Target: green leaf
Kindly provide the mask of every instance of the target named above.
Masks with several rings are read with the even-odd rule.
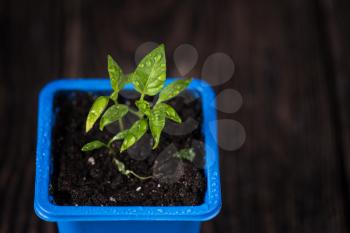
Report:
[[[116,104],[118,97],[119,91],[114,91],[110,94],[109,98],[115,102]]]
[[[154,139],[154,143],[153,148],[154,149],[158,146],[162,130],[164,129],[165,123],[165,112],[161,105],[155,105],[149,117],[149,123],[151,132]]]
[[[124,130],[118,133],[111,139],[110,140],[108,143],[108,147],[110,147],[110,146],[114,141],[124,139],[128,132],[128,130]]]
[[[193,162],[194,159],[196,155],[193,149],[194,148],[187,148],[183,149],[179,151],[174,154],[174,157],[176,157],[180,159],[187,160],[191,162]]]
[[[108,105],[109,97],[105,96],[99,96],[94,102],[88,114],[86,121],[86,132],[90,131],[93,126],[103,112],[107,106]]]
[[[133,135],[129,133],[128,132],[124,138],[120,151],[120,153],[124,152],[126,150],[136,143],[136,137]]]
[[[191,78],[189,79],[180,79],[175,81],[171,83],[165,87],[163,89],[160,93],[157,102],[158,103],[166,101],[176,96],[185,89],[189,85],[192,80]]]
[[[122,81],[122,78],[123,74],[122,70],[114,59],[109,55],[108,56],[108,71],[112,88],[114,89],[112,90],[118,91],[120,90],[119,86]]]
[[[129,75],[122,75],[120,79],[119,84],[118,82],[114,90],[110,96],[109,95],[110,99],[112,99],[116,104],[118,97],[119,91],[122,90],[125,85],[130,82],[131,78],[131,74],[127,74]]]
[[[119,86],[119,90],[121,90],[126,84],[130,82],[131,77],[130,74],[128,75],[122,75],[121,82],[120,80]]]
[[[114,105],[107,109],[107,110],[103,115],[101,118],[100,123],[100,130],[102,131],[105,126],[114,122],[120,119],[125,115],[126,115],[128,111],[128,107],[126,105],[118,104],[116,105]]]
[[[148,126],[147,121],[144,119],[142,119],[135,122],[130,129],[127,130],[127,132],[120,135],[124,140],[122,144],[120,152],[122,152],[121,153],[129,148],[133,145],[146,133]]]
[[[150,103],[144,100],[137,100],[135,104],[136,104],[137,108],[144,114],[147,116],[149,116],[151,111],[150,107]]]
[[[81,150],[85,152],[90,151],[104,147],[107,147],[105,146],[107,145],[102,142],[98,140],[96,140],[91,142],[90,142],[84,145],[81,149]]]
[[[131,75],[124,75],[122,71],[122,70],[114,59],[109,55],[108,56],[108,69],[111,85],[113,90],[114,90],[110,97],[115,103],[117,100],[119,91],[123,88],[125,84],[129,82],[130,76]]]
[[[113,139],[118,140],[124,139],[128,132],[128,130],[124,130],[118,133],[118,134],[113,137]]]
[[[124,75],[124,78],[125,84],[131,82],[132,82],[133,73],[129,73],[129,74]]]
[[[166,118],[168,118],[178,123],[181,123],[182,121],[180,117],[174,108],[169,105],[164,103],[161,103],[157,105],[160,105],[160,108],[162,108],[165,114]]]
[[[164,84],[166,77],[166,61],[164,45],[163,44],[158,47],[145,56],[138,65],[132,76],[132,81],[135,87],[135,89],[143,95],[147,95],[152,96],[156,95],[162,88]]]
[[[127,171],[124,163],[114,158],[113,161],[117,167],[118,170],[121,174],[126,175],[127,175],[126,172]]]

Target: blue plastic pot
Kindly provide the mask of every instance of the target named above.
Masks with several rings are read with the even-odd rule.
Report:
[[[119,232],[136,233],[142,232],[149,233],[158,233],[162,232],[173,233],[199,233],[201,222],[209,220],[216,216],[220,210],[221,206],[221,197],[218,152],[216,141],[217,134],[216,121],[215,95],[211,87],[205,82],[198,80],[193,80],[188,89],[197,92],[202,100],[203,116],[203,122],[202,129],[204,134],[206,157],[205,172],[207,179],[207,190],[204,203],[198,206],[182,206],[172,207],[150,206],[130,206],[126,207],[110,206],[106,207],[94,206],[60,206],[52,203],[52,197],[49,193],[50,178],[52,173],[51,144],[52,130],[55,120],[55,113],[53,107],[54,96],[56,92],[65,90],[92,91],[111,91],[109,81],[105,79],[82,79],[78,80],[62,80],[51,82],[42,89],[39,99],[38,129],[36,167],[35,191],[34,208],[37,215],[44,220],[53,222],[57,222],[60,233],[94,233],[101,232],[105,233],[114,232]],[[124,88],[127,89],[132,89],[132,84]]]

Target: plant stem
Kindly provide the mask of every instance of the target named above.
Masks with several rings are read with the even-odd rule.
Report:
[[[115,152],[113,148],[112,149],[111,144],[107,143],[109,144],[107,145],[109,150],[108,149],[108,154],[112,156],[113,156],[114,153],[115,155]]]
[[[141,176],[130,170],[126,169],[125,164],[117,159],[115,158],[113,158],[113,162],[116,166],[119,172],[124,175],[129,176],[130,174],[141,180],[151,179],[152,177],[153,176],[149,176],[145,177]]]
[[[123,131],[124,129],[124,125],[122,119],[120,119],[118,120],[120,131]]]
[[[128,174],[131,174],[137,178],[141,180],[145,180],[150,179],[153,177],[151,176],[147,176],[145,177],[137,175],[136,173],[130,170],[126,170],[130,173]]]
[[[118,92],[114,91],[109,97],[111,98],[109,99],[113,99],[111,100],[115,103],[113,104],[118,104],[117,100],[118,98]]]
[[[129,107],[129,112],[134,115],[140,118],[140,120],[143,116],[144,115],[140,112],[135,111],[130,108]]]

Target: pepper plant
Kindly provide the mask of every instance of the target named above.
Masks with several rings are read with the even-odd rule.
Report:
[[[164,45],[162,44],[144,57],[137,66],[134,72],[130,74],[124,74],[122,70],[115,60],[108,54],[108,71],[113,92],[108,96],[100,96],[94,102],[88,114],[86,121],[86,133],[90,131],[99,119],[99,130],[103,131],[107,125],[117,122],[119,123],[120,132],[115,135],[106,143],[99,140],[95,140],[86,144],[82,147],[82,151],[87,152],[105,147],[109,149],[110,154],[114,154],[118,153],[112,148],[112,143],[118,140],[123,140],[119,152],[120,154],[132,146],[150,129],[153,139],[153,149],[156,149],[160,142],[160,137],[165,125],[167,118],[177,123],[181,123],[182,121],[176,110],[165,102],[176,96],[186,88],[192,79],[180,79],[175,81],[164,87],[166,76],[166,61]],[[127,83],[132,83],[136,91],[140,94],[140,98],[134,102],[137,109],[118,103],[118,94]],[[152,177],[143,177],[130,170],[126,169],[124,164],[119,160],[114,157],[113,162],[117,167],[118,171],[127,176],[132,175],[140,179],[147,179]],[[124,129],[123,119],[127,113],[135,114],[138,118],[129,129]],[[155,96],[158,95],[157,101],[153,104],[145,100],[145,96]]]

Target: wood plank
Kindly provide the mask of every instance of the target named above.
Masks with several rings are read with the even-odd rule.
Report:
[[[347,228],[346,223],[345,200],[338,154],[336,148],[335,134],[330,114],[331,106],[325,73],[325,56],[318,29],[317,8],[313,3],[305,1],[256,1],[248,3],[244,1],[236,1],[231,8],[234,16],[231,31],[225,31],[226,35],[230,33],[234,36],[232,50],[239,69],[236,74],[234,83],[243,94],[245,101],[244,107],[237,117],[247,129],[247,141],[243,148],[228,162],[224,161],[224,168],[237,185],[232,188],[233,198],[230,210],[233,216],[237,216],[236,221],[231,226],[235,232],[344,232]],[[224,183],[226,178],[224,169]],[[233,182],[229,180],[226,185]]]
[[[54,18],[57,14],[55,6],[49,2],[40,0],[31,2],[6,0],[1,2],[1,55],[0,107],[1,112],[0,123],[1,127],[0,140],[2,150],[1,154],[0,175],[1,198],[0,207],[0,232],[48,232],[39,229],[51,227],[55,233],[54,224],[41,221],[35,216],[33,209],[33,187],[35,159],[37,95],[41,86],[49,80],[55,78],[58,69],[53,66],[57,64],[56,58],[59,51],[57,47],[57,22]]]
[[[331,95],[334,105],[334,115],[335,127],[339,136],[338,151],[343,156],[342,160],[346,176],[347,189],[346,191],[349,199],[350,197],[350,126],[350,110],[349,106],[350,92],[350,52],[350,46],[349,42],[350,38],[350,29],[348,23],[350,20],[350,16],[348,12],[350,8],[350,2],[341,0],[319,0],[320,10],[325,28],[324,26],[325,39],[328,45],[328,60],[327,60],[329,69],[328,72]]]
[[[331,105],[325,73],[325,54],[320,37],[317,6],[311,2],[301,1],[238,1],[214,3],[210,1],[176,3],[172,1],[139,7],[130,1],[115,5],[105,2],[93,7],[89,3],[76,8],[76,14],[82,11],[81,16],[75,19],[80,26],[79,33],[79,49],[65,58],[78,63],[64,68],[64,73],[70,76],[105,76],[105,57],[107,53],[112,53],[128,71],[132,70],[134,50],[142,43],[148,41],[165,42],[168,48],[170,75],[178,75],[171,58],[171,54],[177,46],[183,43],[192,43],[199,52],[199,61],[192,74],[201,76],[201,66],[209,54],[219,51],[225,52],[234,58],[237,70],[233,79],[215,89],[219,92],[225,88],[235,88],[243,94],[244,106],[236,115],[220,114],[221,118],[236,119],[245,126],[247,134],[247,140],[243,148],[236,152],[221,150],[223,194],[224,205],[221,215],[213,221],[204,225],[203,232],[342,232],[347,230],[341,167],[336,147],[336,138],[331,115]],[[67,48],[74,48],[78,42],[69,36],[66,42]],[[67,23],[68,31],[75,32],[76,24]]]

